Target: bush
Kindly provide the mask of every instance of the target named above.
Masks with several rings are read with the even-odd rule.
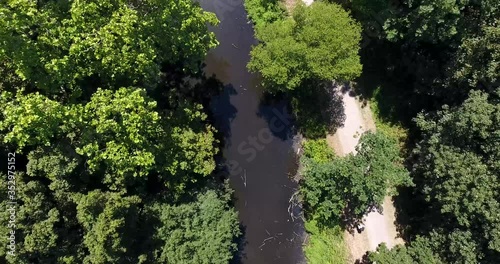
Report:
[[[316,140],[306,140],[303,145],[304,151],[304,157],[312,159],[314,162],[321,163],[325,163],[330,161],[335,157],[335,153],[333,151],[327,143],[326,139],[318,139]]]

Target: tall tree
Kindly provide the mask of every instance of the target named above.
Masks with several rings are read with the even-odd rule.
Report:
[[[149,98],[143,89],[129,88],[121,88],[116,91],[98,90],[87,104],[64,106],[39,94],[17,95],[17,99],[6,104],[3,121],[0,121],[0,130],[5,132],[4,142],[15,144],[20,152],[24,146],[50,145],[56,139],[69,144],[74,151],[85,159],[89,173],[104,172],[103,182],[115,190],[135,184],[139,179],[143,179],[152,172],[158,173],[164,183],[173,182],[181,188],[182,183],[197,180],[186,175],[192,173],[204,176],[209,175],[215,167],[213,157],[217,152],[215,146],[214,129],[205,123],[206,116],[199,105],[189,105],[162,116],[156,110],[156,103]]]
[[[329,80],[335,79],[340,80],[351,80],[360,75],[361,67],[358,53],[361,36],[361,28],[342,7],[336,4],[317,2],[308,7],[299,6],[294,9],[293,17],[288,18],[271,23],[264,27],[260,27],[256,33],[256,37],[262,42],[252,49],[248,68],[252,71],[262,73],[266,86],[272,91],[285,90],[292,90],[300,86],[304,80],[310,79]]]
[[[500,85],[500,20],[497,20],[490,24],[483,25],[480,30],[476,35],[465,38],[451,62],[450,73],[451,84],[456,84],[459,86],[464,86],[483,90],[493,93]],[[467,91],[468,89],[463,89]]]
[[[405,0],[394,18],[390,19],[386,25],[387,33],[387,37],[391,40],[397,40],[404,39],[410,42],[422,42],[435,44],[456,45],[464,37],[468,34],[476,32],[482,24],[486,24],[497,18],[499,13],[497,1],[483,0],[479,1],[469,0],[458,1],[440,0]]]
[[[139,208],[140,198],[136,196],[128,196],[124,197],[118,193],[96,191],[92,191],[78,199],[77,204],[77,219],[84,229],[83,244],[89,253],[84,259],[83,263],[138,263],[138,259],[134,259],[136,249],[139,249],[140,242],[136,242],[139,220]]]
[[[443,263],[436,254],[433,250],[432,243],[428,240],[422,237],[418,237],[407,246],[399,245],[389,250],[384,243],[378,246],[376,252],[371,252],[369,255],[369,259],[371,263],[392,264],[420,264],[424,263],[433,264],[441,264]]]
[[[317,163],[306,160],[304,176],[301,190],[307,205],[323,224],[330,224],[339,223],[344,217],[355,222],[363,217],[363,215],[373,208],[380,205],[387,194],[396,192],[395,186],[410,185],[411,183],[408,173],[402,165],[397,142],[380,133],[367,133],[362,136],[357,147],[357,154],[335,159],[327,163]]]
[[[415,121],[422,132],[422,139],[415,150],[416,161],[413,167],[413,172],[417,187],[428,203],[427,215],[432,215],[423,226],[428,226],[422,232],[433,230],[436,234],[433,239],[441,256],[450,263],[496,263],[500,257],[500,185],[500,161],[500,102],[498,98],[500,91],[491,95],[474,90],[461,106],[453,108],[445,107],[435,114],[419,115]]]
[[[0,57],[22,80],[27,80],[38,90],[47,95],[69,97],[77,97],[83,92],[88,95],[97,86],[107,87],[130,85],[143,85],[150,88],[155,86],[159,77],[160,69],[164,64],[179,65],[186,71],[196,71],[208,49],[217,44],[213,33],[209,33],[206,24],[217,24],[215,15],[204,11],[190,0],[144,1],[117,0],[93,1],[22,1],[5,1],[0,6],[0,12],[3,17],[0,23],[0,35],[3,40],[0,44]]]
[[[159,250],[155,252],[158,263],[172,263],[187,264],[191,263],[210,264],[222,264],[227,263],[233,258],[233,254],[237,249],[237,245],[233,239],[240,235],[239,225],[237,215],[235,211],[227,207],[228,195],[221,197],[214,191],[207,191],[207,192],[199,194],[194,202],[177,206],[172,206],[164,204],[154,204],[151,209],[157,213],[161,222],[156,238],[160,241],[160,246]]]

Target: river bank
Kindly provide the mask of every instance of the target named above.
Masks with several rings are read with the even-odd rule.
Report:
[[[350,251],[349,263],[354,263],[362,258],[367,251],[375,251],[377,247],[380,243],[386,243],[389,248],[404,243],[397,232],[395,224],[396,219],[395,214],[395,209],[391,197],[386,197],[383,202],[381,212],[376,211],[368,213],[364,219],[365,230],[361,233],[344,231],[344,236],[345,242]],[[338,85],[333,87],[342,98],[346,119],[343,127],[338,128],[335,134],[327,136],[327,141],[339,156],[344,156],[350,153],[357,153],[355,148],[358,143],[360,135],[368,131],[375,131],[376,127],[372,111],[368,102],[361,102],[350,89],[346,89],[344,86]]]
[[[221,22],[218,26],[210,29],[215,33],[220,45],[207,55],[205,73],[209,76],[213,75],[223,83],[224,88],[221,95],[214,97],[211,104],[216,127],[223,135],[224,146],[218,168],[226,171],[235,197],[234,205],[238,212],[243,235],[240,245],[240,253],[234,262],[249,264],[276,264],[305,263],[302,248],[304,236],[304,227],[300,217],[301,209],[299,204],[295,202],[298,185],[293,179],[298,167],[297,147],[293,120],[286,99],[269,98],[264,93],[257,75],[249,73],[246,67],[251,46],[256,44],[252,23],[248,22],[247,15],[242,1],[226,0],[209,1],[203,0],[199,2],[204,9],[215,13]]]

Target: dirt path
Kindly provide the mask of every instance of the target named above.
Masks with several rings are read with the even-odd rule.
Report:
[[[361,233],[356,232],[352,234],[346,231],[345,234],[345,240],[350,253],[349,259],[349,263],[354,263],[362,258],[367,251],[374,251],[380,243],[386,243],[389,248],[401,243],[402,245],[403,241],[397,234],[395,223],[395,209],[391,197],[386,197],[382,205],[382,214],[378,212],[371,212],[365,216],[364,220],[365,226],[365,230]],[[362,107],[362,105],[356,97],[342,91],[343,86],[338,85],[334,88],[342,98],[346,118],[344,126],[338,129],[334,135],[328,135],[327,140],[330,146],[333,147],[336,153],[341,156],[356,152],[355,148],[362,133],[370,130],[374,131],[376,128],[369,106]],[[308,6],[312,4],[314,0],[301,0]],[[291,3],[293,7],[294,0],[286,0],[289,9]]]
[[[395,224],[395,210],[392,202],[391,197],[386,197],[382,206],[383,210],[383,214],[376,212],[369,213],[365,218],[365,230],[360,234],[356,233],[352,234],[345,232],[345,239],[350,252],[350,263],[354,263],[357,260],[362,258],[366,251],[373,251],[381,243],[385,242],[390,247],[403,242],[398,236]],[[338,129],[334,135],[329,135],[327,138],[328,143],[334,148],[336,153],[341,156],[356,152],[355,149],[361,134],[369,130],[375,130],[375,125],[368,104],[363,108],[357,98],[347,93],[342,93],[341,86],[334,87],[342,98],[344,106],[346,118],[344,126]]]

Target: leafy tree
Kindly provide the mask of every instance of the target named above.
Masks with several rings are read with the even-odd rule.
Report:
[[[280,0],[245,0],[244,4],[249,16],[255,24],[256,29],[257,31],[265,27],[269,24],[283,18],[285,14],[283,9],[280,5]]]
[[[452,82],[457,83],[462,86],[481,89],[490,92],[494,92],[495,88],[500,87],[500,62],[500,33],[499,22],[498,20],[490,25],[483,26],[477,35],[466,38],[462,43],[455,56],[455,60],[452,61],[453,65],[451,67],[452,71],[451,75]]]
[[[57,198],[51,196],[48,189],[39,178],[32,178],[20,173],[15,174],[16,190],[16,220],[15,224],[16,252],[15,256],[11,256],[4,251],[7,247],[8,240],[4,239],[1,240],[2,251],[0,251],[0,258],[3,262],[14,263],[83,263],[80,261],[76,261],[82,253],[80,245],[81,241],[78,237],[80,230],[71,219],[74,211],[69,210],[65,207],[59,207]],[[1,225],[6,228],[6,235],[10,230],[8,226],[10,211],[3,211],[0,220]],[[8,205],[8,200],[3,199],[0,205],[4,208],[9,208],[13,205]],[[1,177],[0,182],[7,186],[5,181],[6,177]],[[69,262],[62,261],[63,259],[74,260]]]
[[[468,34],[477,31],[478,27],[484,23],[488,23],[498,16],[498,2],[486,0],[482,1],[476,1],[466,0],[462,1],[434,0],[407,0],[404,1],[399,13],[385,24],[388,40],[396,40],[405,39],[411,42],[415,41],[436,44],[455,44]]]
[[[217,152],[215,146],[214,129],[205,123],[206,117],[201,106],[185,103],[182,107],[163,116],[156,111],[156,103],[150,99],[142,89],[130,88],[122,88],[114,92],[110,90],[98,90],[87,104],[81,105],[64,106],[39,94],[18,95],[14,101],[7,103],[4,113],[5,118],[0,123],[0,130],[5,131],[4,142],[15,144],[20,150],[27,145],[34,146],[41,144],[49,146],[56,138],[71,146],[65,150],[70,151],[74,150],[81,158],[85,158],[89,173],[105,172],[103,182],[115,190],[135,184],[138,178],[144,178],[152,172],[159,173],[164,183],[170,182],[180,184],[184,182],[195,181],[195,178],[185,178],[186,174],[193,173],[204,176],[209,175],[215,167],[213,157]]]
[[[331,161],[335,158],[335,154],[325,139],[309,140],[309,139],[304,142],[303,147],[304,151],[303,156],[317,163],[325,163]]]
[[[26,174],[16,174],[17,213],[16,218],[16,257],[11,256],[6,252],[8,240],[0,240],[0,263],[76,264],[81,263],[162,263],[163,245],[168,245],[170,229],[164,228],[163,221],[170,227],[180,227],[188,220],[199,219],[199,232],[211,231],[199,245],[208,245],[204,248],[192,248],[187,240],[182,243],[199,253],[200,258],[216,263],[228,263],[236,249],[233,240],[239,231],[236,213],[228,205],[229,195],[204,194],[197,202],[189,203],[198,186],[191,183],[211,174],[215,167],[214,156],[217,152],[214,128],[209,124],[197,91],[188,86],[170,85],[168,74],[183,76],[196,74],[207,51],[217,44],[214,34],[208,32],[207,24],[217,24],[215,15],[204,11],[191,0],[173,0],[35,1],[17,0],[0,2],[0,72],[5,75],[0,84],[0,143],[21,154],[25,153],[29,160],[17,159],[18,171],[26,165]],[[153,202],[163,212],[195,208],[187,213],[165,219],[151,209]],[[0,216],[0,231],[8,234],[9,211],[1,211]],[[7,208],[7,200],[1,199],[0,206]],[[0,184],[7,186],[3,173]],[[187,260],[189,256],[184,251],[182,259]],[[6,198],[5,187],[0,192]],[[170,252],[163,259],[171,259]],[[181,232],[189,233],[189,227]]]
[[[93,172],[97,169],[102,168],[101,164],[105,164],[106,176],[105,182],[117,186],[123,185],[128,178],[144,177],[154,168],[156,149],[155,145],[164,137],[159,113],[155,111],[156,103],[146,96],[144,89],[122,88],[115,92],[108,90],[99,90],[92,96],[91,101],[81,109],[74,109],[82,113],[77,125],[80,136],[75,141],[77,153],[87,158],[87,163],[90,171]]]
[[[368,259],[373,263],[390,264],[419,264],[423,263],[434,264],[439,264],[443,263],[435,253],[432,248],[432,243],[426,239],[422,237],[418,237],[408,245],[404,246],[398,245],[393,248],[389,250],[385,244],[385,243],[379,245],[376,252],[370,252]]]
[[[413,169],[414,178],[421,193],[428,203],[429,207],[426,215],[432,215],[424,226],[428,226],[423,232],[430,229],[435,233],[433,240],[443,259],[451,263],[495,263],[500,257],[500,239],[499,234],[500,220],[498,216],[500,212],[500,182],[498,178],[500,170],[499,126],[500,116],[499,92],[492,95],[477,91],[472,91],[467,99],[461,106],[452,108],[446,106],[435,114],[421,114],[415,120],[422,133],[422,138],[414,152],[416,159]]]
[[[262,42],[251,50],[251,59],[247,67],[252,71],[261,73],[264,78],[264,83],[271,91],[286,90],[292,90],[300,86],[304,80],[309,79],[330,80],[334,79],[341,80],[351,80],[360,75],[361,67],[358,54],[361,31],[360,25],[353,20],[346,11],[336,4],[328,4],[319,2],[313,4],[309,7],[300,6],[296,7],[292,17],[277,21],[260,28],[256,33],[256,37]]]
[[[135,196],[128,196],[124,197],[118,193],[107,193],[99,191],[93,191],[81,197],[77,203],[77,218],[85,231],[83,238],[83,244],[89,253],[84,259],[84,263],[137,263],[138,261],[133,259],[134,254],[132,252],[138,247],[134,247],[137,229],[138,219],[138,205],[141,201],[139,197]]]
[[[163,64],[180,65],[187,71],[196,71],[207,50],[217,44],[213,33],[209,33],[206,24],[217,24],[215,15],[204,11],[190,0],[146,1],[113,0],[97,1],[74,1],[70,3],[62,1],[23,1],[4,1],[0,6],[1,19],[0,34],[3,40],[0,44],[0,57],[22,80],[26,80],[46,95],[78,96],[83,92],[88,95],[97,86],[112,87],[116,85],[146,85],[149,89],[155,86],[159,76],[160,68]]]
[[[306,160],[304,178],[301,190],[307,205],[323,224],[339,223],[343,217],[350,221],[359,219],[374,206],[379,206],[387,194],[395,194],[395,186],[407,185],[411,184],[408,174],[402,165],[397,142],[379,133],[366,133],[360,139],[357,149],[357,154],[335,159],[328,163],[314,163]]]
[[[18,93],[14,99],[11,94],[4,92],[0,101],[3,107],[3,117],[0,121],[0,130],[9,131],[3,138],[4,142],[12,143],[17,145],[20,152],[26,145],[50,145],[51,140],[56,136],[62,132],[63,121],[66,114],[66,109],[58,102],[51,100],[40,94],[36,93],[25,95]]]
[[[238,218],[236,212],[227,206],[228,196],[219,198],[215,191],[208,191],[204,193],[199,194],[194,202],[177,206],[172,206],[164,204],[155,204],[152,209],[158,213],[162,224],[158,230],[157,237],[161,242],[161,248],[155,253],[158,263],[177,263],[182,264],[193,263],[209,264],[228,263],[232,258],[237,249],[237,245],[234,240],[235,237],[240,235]]]
[[[354,18],[362,23],[366,30],[381,30],[384,23],[390,16],[394,10],[394,5],[398,3],[398,2],[387,0],[328,0],[328,2],[341,4],[344,8],[351,11]],[[371,33],[376,33],[374,32],[368,32]]]

